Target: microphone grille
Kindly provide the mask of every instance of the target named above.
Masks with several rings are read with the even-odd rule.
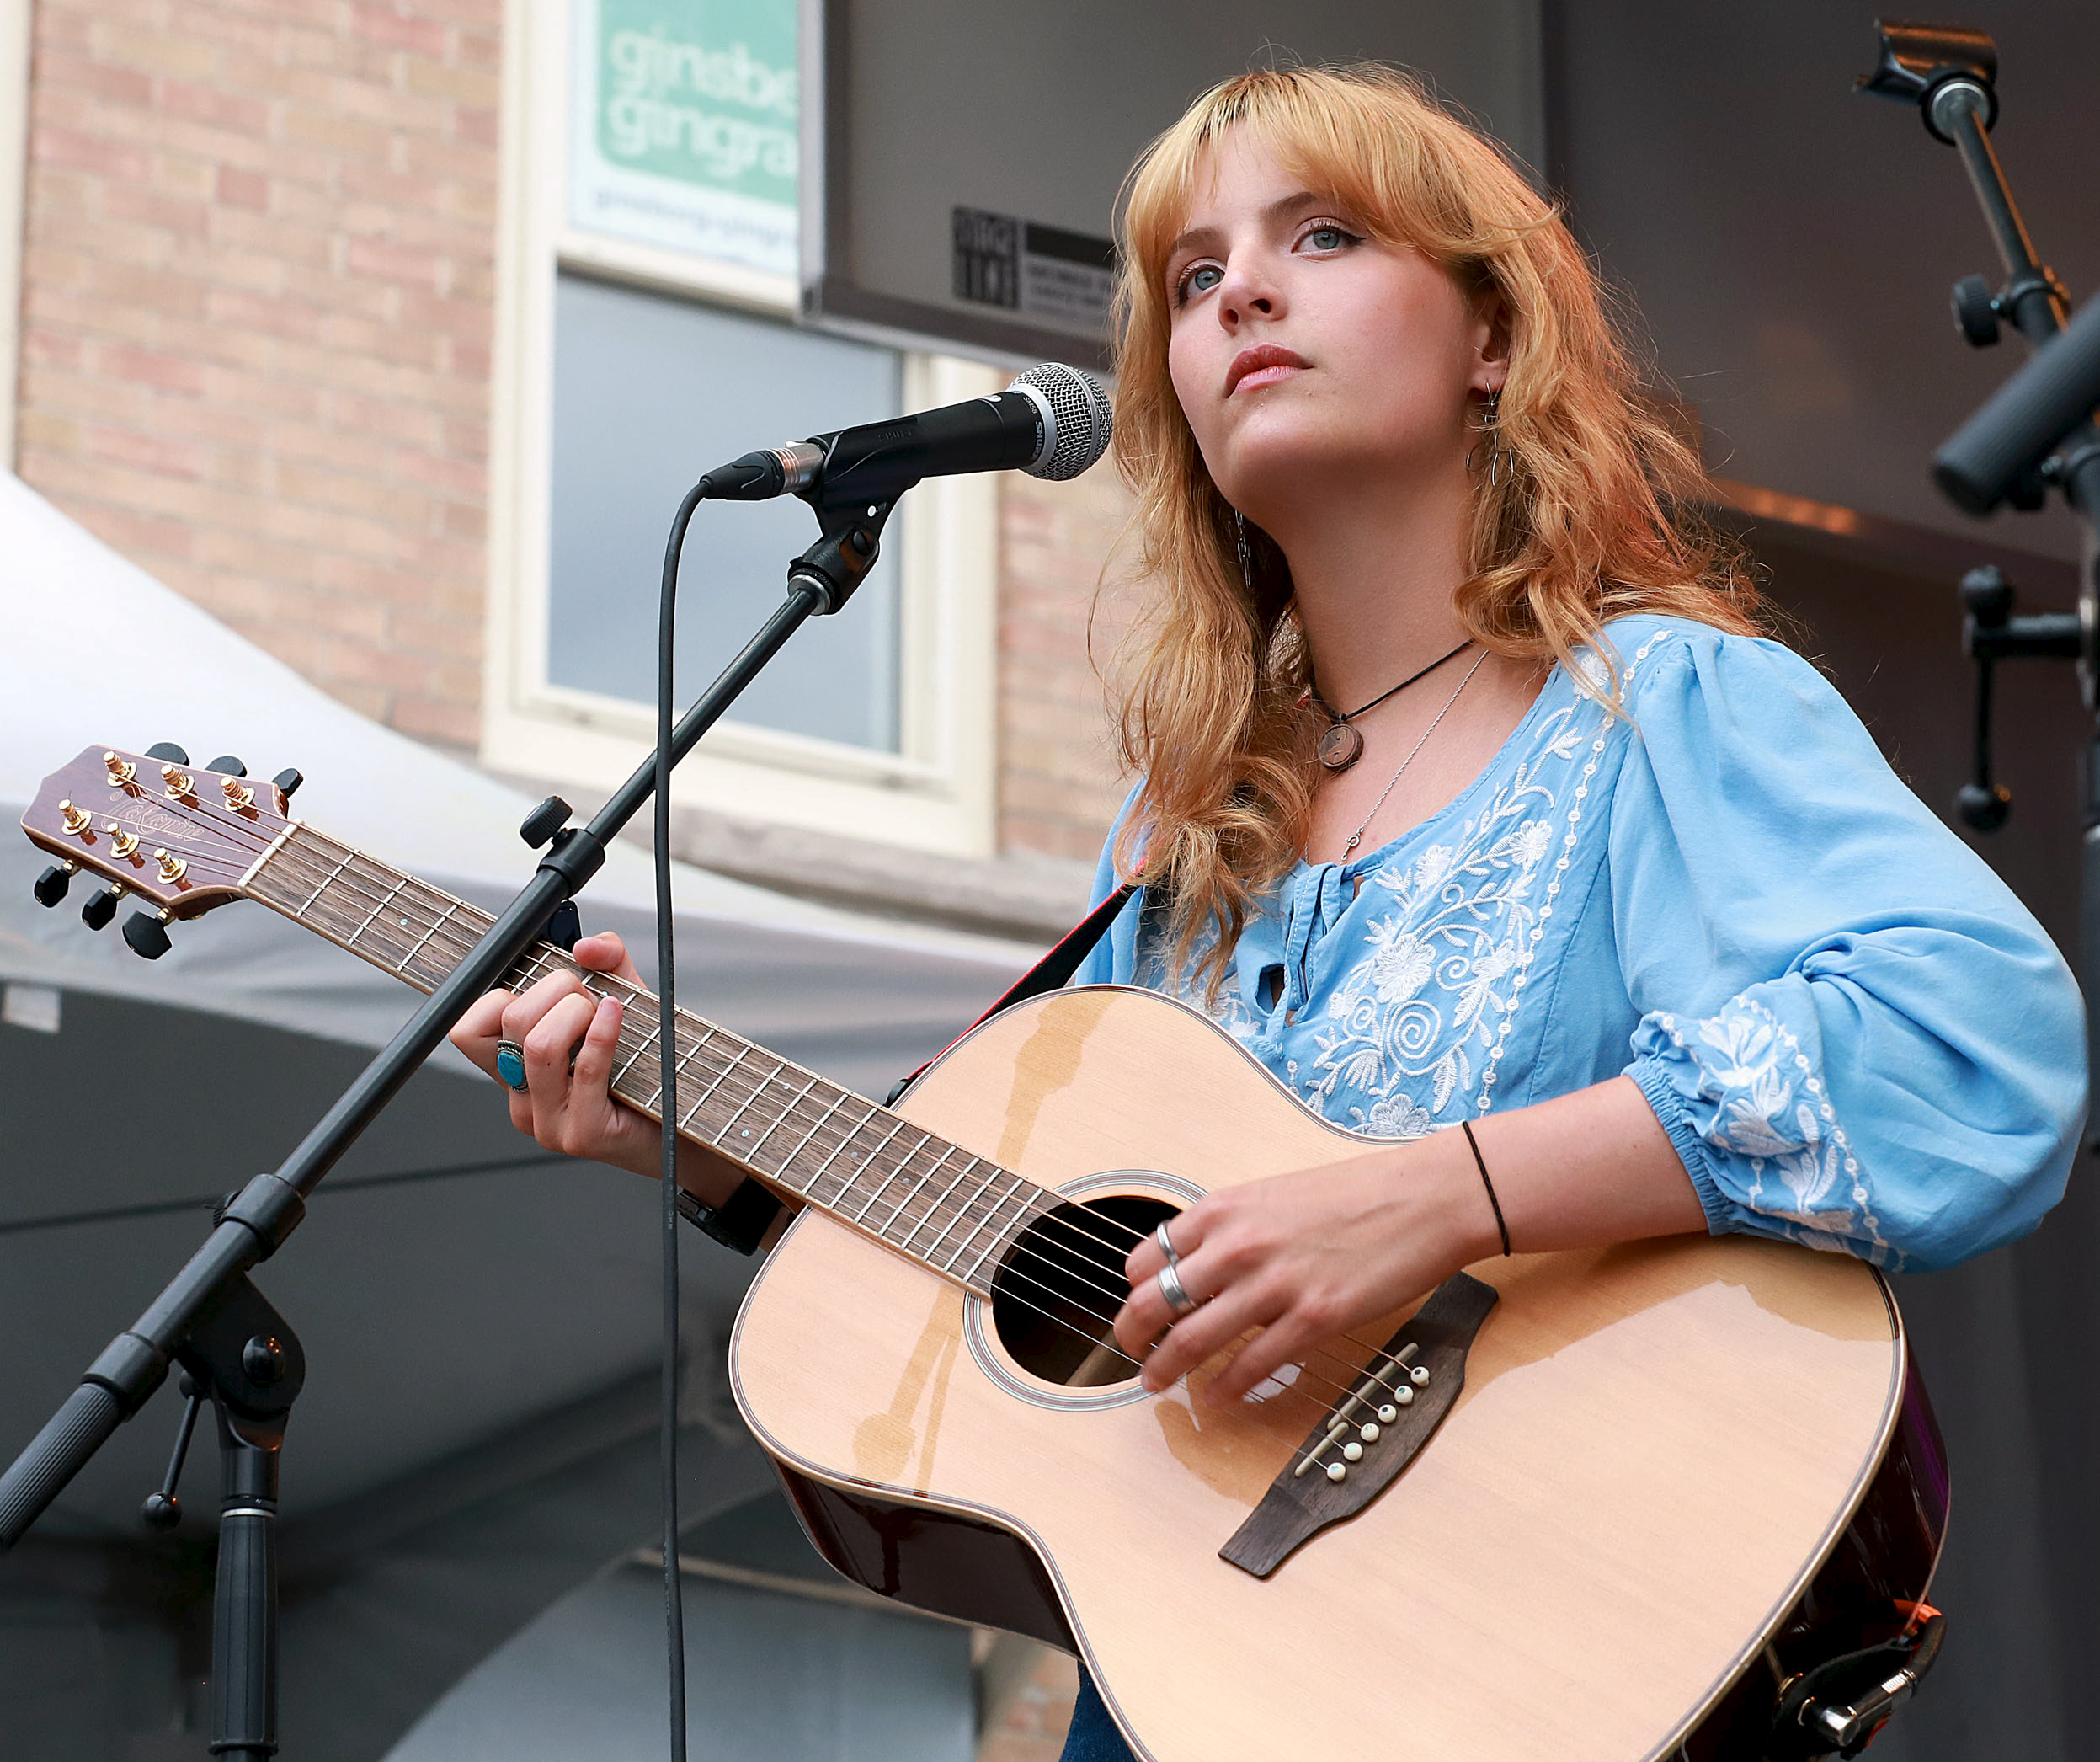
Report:
[[[1044,363],[1029,369],[1016,377],[1010,389],[1024,389],[1034,393],[1039,403],[1047,406],[1053,433],[1047,457],[1024,468],[1029,476],[1059,482],[1077,477],[1099,461],[1110,446],[1113,423],[1111,403],[1106,387],[1095,376],[1063,363]]]

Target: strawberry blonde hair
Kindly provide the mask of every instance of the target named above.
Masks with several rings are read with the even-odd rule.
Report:
[[[1309,670],[1283,553],[1250,525],[1251,586],[1242,578],[1234,513],[1211,479],[1169,379],[1167,259],[1192,207],[1206,154],[1234,128],[1249,130],[1314,192],[1341,206],[1379,242],[1418,249],[1447,270],[1474,302],[1499,296],[1509,345],[1495,440],[1511,455],[1500,474],[1476,471],[1467,574],[1453,601],[1461,625],[1483,648],[1508,657],[1568,660],[1587,643],[1610,661],[1601,625],[1631,611],[1679,616],[1732,632],[1753,633],[1757,597],[1739,552],[1698,515],[1708,487],[1697,453],[1644,394],[1633,355],[1607,315],[1596,275],[1562,219],[1495,144],[1441,107],[1406,73],[1368,64],[1255,71],[1213,87],[1144,152],[1127,183],[1121,218],[1114,454],[1135,499],[1139,570],[1154,589],[1125,643],[1120,723],[1122,756],[1144,781],[1116,843],[1118,871],[1143,877],[1172,904],[1175,967],[1215,990],[1255,900],[1298,860],[1308,833],[1315,772],[1311,720],[1298,706]]]

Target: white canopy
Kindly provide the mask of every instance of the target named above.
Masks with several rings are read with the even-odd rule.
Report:
[[[15,822],[42,777],[91,744],[137,751],[173,740],[200,763],[232,752],[262,775],[296,764],[306,776],[294,811],[321,830],[481,905],[498,906],[530,875],[535,859],[516,832],[532,801],[472,769],[358,715],[108,548],[11,475],[0,473],[0,596],[8,640],[0,654],[0,811]],[[157,964],[139,959],[113,930],[91,935],[77,917],[86,884],[56,911],[39,909],[27,884],[49,860],[20,837],[0,836],[0,979],[172,1003],[365,1045],[382,1044],[415,1001],[397,981],[260,907],[231,908],[175,929],[173,948]],[[842,1006],[859,1018],[879,1003],[880,982],[910,973],[917,1006],[930,978],[958,1009],[994,995],[1029,955],[1019,944],[878,923],[680,865],[674,882],[682,932],[683,1001],[768,1044],[810,1033],[837,1047]],[[647,852],[621,843],[578,901],[587,929],[621,929],[646,970],[653,942],[653,884]],[[873,1081],[872,1069],[833,1073]]]
[[[56,910],[35,905],[29,884],[48,859],[12,828],[42,778],[90,745],[137,750],[172,740],[199,762],[232,752],[259,776],[296,764],[308,778],[294,806],[312,825],[487,907],[508,900],[536,862],[515,830],[532,802],[472,769],[357,716],[112,552],[8,474],[0,478],[0,985],[11,1005],[0,1025],[0,1465],[13,1456],[104,1342],[128,1323],[209,1227],[204,1200],[277,1163],[419,1000],[408,987],[258,905],[240,902],[173,928],[173,950],[152,964],[80,921],[84,876]],[[553,1160],[513,1132],[493,1086],[448,1050],[413,1082],[319,1192],[309,1223],[258,1279],[304,1336],[316,1374],[297,1416],[298,1511],[311,1512],[429,1466],[494,1432],[634,1375],[654,1352],[653,1188],[626,1175]],[[898,928],[679,867],[680,1001],[753,1039],[872,1095],[930,1054],[1010,981],[1030,951],[975,937]],[[165,1423],[125,1427],[41,1527],[126,1534],[167,1448]],[[647,854],[620,846],[578,900],[586,929],[619,928],[649,969],[653,895]],[[722,1326],[751,1265],[690,1236],[694,1324]],[[432,1338],[501,1340],[502,1351],[464,1377],[429,1364]]]

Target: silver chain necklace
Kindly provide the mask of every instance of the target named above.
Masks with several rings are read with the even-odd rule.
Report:
[[[1488,655],[1484,649],[1402,761],[1370,810],[1346,842],[1342,857],[1345,862],[1357,851],[1371,821],[1382,809],[1403,776],[1429,738],[1455,703]]]

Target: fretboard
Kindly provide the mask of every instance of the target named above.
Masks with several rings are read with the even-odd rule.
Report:
[[[676,1016],[678,1129],[790,1196],[815,1205],[955,1283],[986,1295],[1003,1247],[1026,1223],[1057,1203],[1045,1190],[682,1008]],[[494,921],[486,912],[296,823],[245,878],[247,894],[426,994],[447,977]],[[621,1101],[659,1120],[664,1118],[657,997],[637,985],[578,969],[563,950],[544,942],[530,949],[504,983],[516,991],[557,970],[574,974],[590,991],[619,998],[624,1009],[611,1090]]]

